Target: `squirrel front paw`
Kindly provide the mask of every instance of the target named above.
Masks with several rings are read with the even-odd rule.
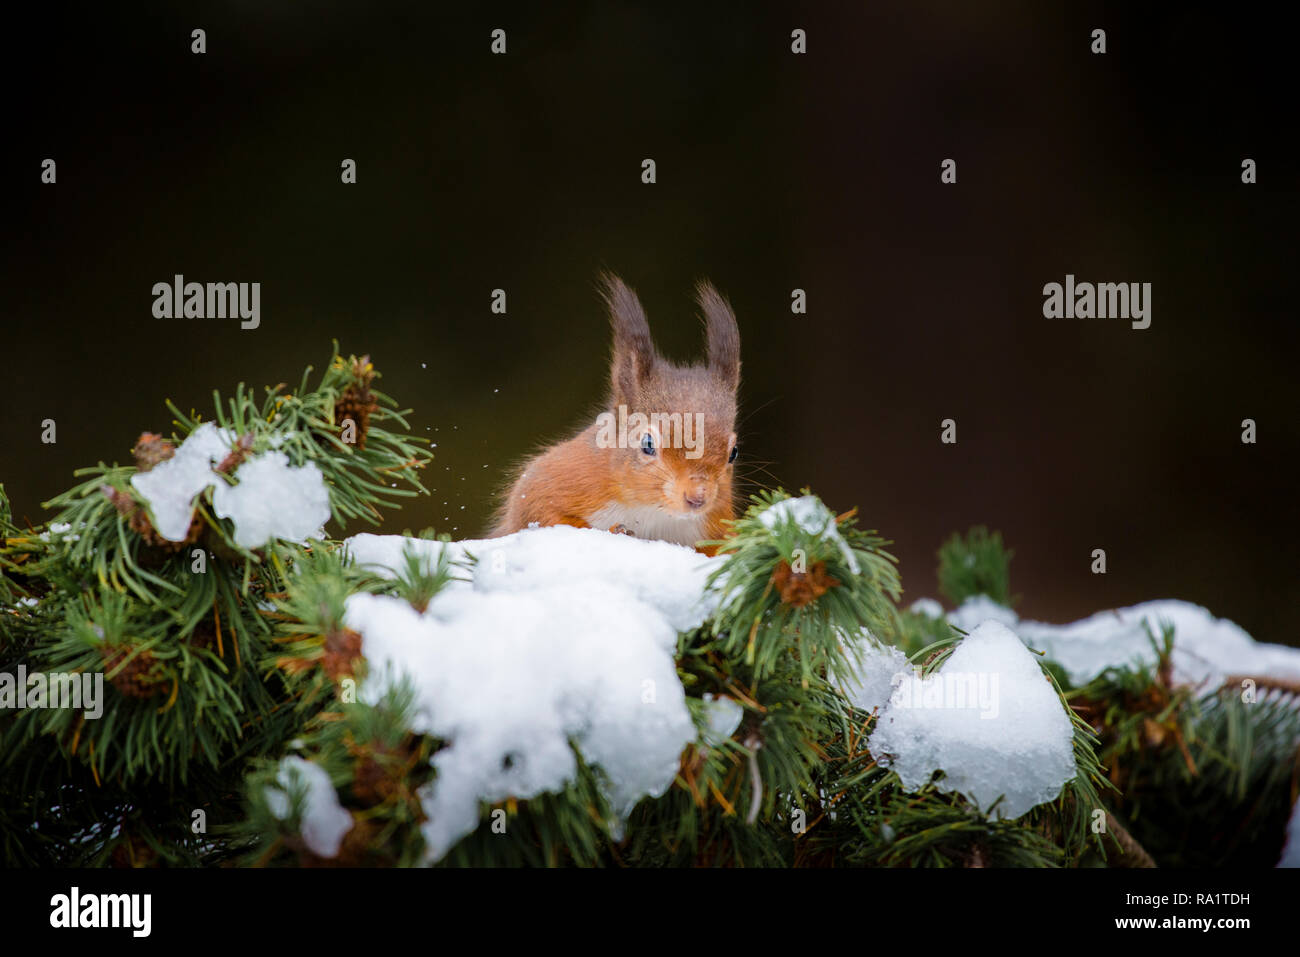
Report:
[[[623,524],[619,523],[612,526],[608,529],[609,533],[627,535],[631,537],[635,537],[635,534]]]

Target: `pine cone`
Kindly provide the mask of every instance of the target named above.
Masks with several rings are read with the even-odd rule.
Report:
[[[369,390],[375,374],[368,355],[354,361],[350,370],[354,380],[343,393],[336,402],[334,413],[334,421],[342,432],[345,421],[350,419],[354,423],[356,444],[359,449],[365,449],[370,417],[378,408],[378,401]]]
[[[357,760],[353,780],[353,791],[358,800],[368,808],[382,803],[398,790],[401,780],[371,755],[365,755]]]
[[[147,511],[126,492],[104,484],[99,490],[108,498],[120,515],[127,519],[129,527],[149,546],[171,552],[178,552],[197,541],[204,529],[204,522],[196,509],[192,514],[185,540],[178,542],[163,538],[154,527]]]
[[[816,562],[808,572],[794,572],[788,562],[782,561],[773,572],[771,580],[777,588],[783,602],[799,607],[803,607],[811,603],[831,589],[841,584],[838,580],[826,573],[824,561]]]
[[[362,635],[350,629],[342,629],[328,633],[325,637],[325,653],[321,660],[321,665],[332,680],[337,681],[344,677],[352,677],[355,673],[355,660],[362,658]]]
[[[142,472],[147,472],[161,462],[172,458],[176,451],[176,447],[172,443],[156,433],[145,432],[140,435],[132,451],[136,461],[137,468]]]
[[[393,748],[386,748],[377,739],[365,744],[349,744],[349,750],[355,758],[352,788],[354,796],[367,808],[383,803],[403,790],[407,777],[417,760],[418,745],[415,736],[409,736]]]
[[[141,699],[153,697],[165,691],[165,678],[160,663],[149,650],[142,651],[126,664],[115,674],[110,674],[131,655],[132,649],[125,646],[110,646],[104,650],[104,670],[112,684],[124,695]]]
[[[232,475],[235,471],[245,460],[252,450],[254,439],[252,432],[241,435],[230,451],[216,467],[214,471],[227,475]]]
[[[120,514],[125,517],[129,517],[140,507],[129,494],[106,484],[100,486],[100,490]]]
[[[131,517],[130,524],[146,544],[171,552],[179,552],[198,541],[204,529],[204,524],[198,510],[192,511],[191,520],[184,539],[178,542],[167,539],[160,535],[153,526],[145,510],[141,509]]]

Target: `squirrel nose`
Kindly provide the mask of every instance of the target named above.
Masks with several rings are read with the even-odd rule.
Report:
[[[701,509],[705,503],[705,497],[703,492],[696,492],[685,496],[685,500],[688,506],[693,509]]]

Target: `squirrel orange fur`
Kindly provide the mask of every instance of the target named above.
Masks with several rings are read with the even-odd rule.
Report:
[[[730,305],[709,283],[699,283],[695,294],[706,324],[707,362],[683,367],[661,357],[654,346],[645,314],[634,292],[615,276],[603,276],[603,295],[609,310],[613,339],[609,392],[603,411],[591,425],[522,464],[498,512],[492,536],[505,535],[534,525],[591,527],[696,547],[700,541],[722,539],[728,532],[727,521],[734,518],[733,465],[736,455],[736,399],[740,370],[739,330]]]

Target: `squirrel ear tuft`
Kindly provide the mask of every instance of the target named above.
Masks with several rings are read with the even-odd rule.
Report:
[[[613,336],[613,353],[611,367],[611,387],[616,402],[629,402],[634,399],[642,382],[658,359],[644,311],[634,292],[618,277],[610,273],[603,273],[600,278],[602,293],[608,308]]]
[[[729,304],[710,283],[701,280],[696,289],[697,301],[703,313],[706,327],[707,353],[708,367],[732,392],[738,387],[740,368],[740,340],[737,322]]]

